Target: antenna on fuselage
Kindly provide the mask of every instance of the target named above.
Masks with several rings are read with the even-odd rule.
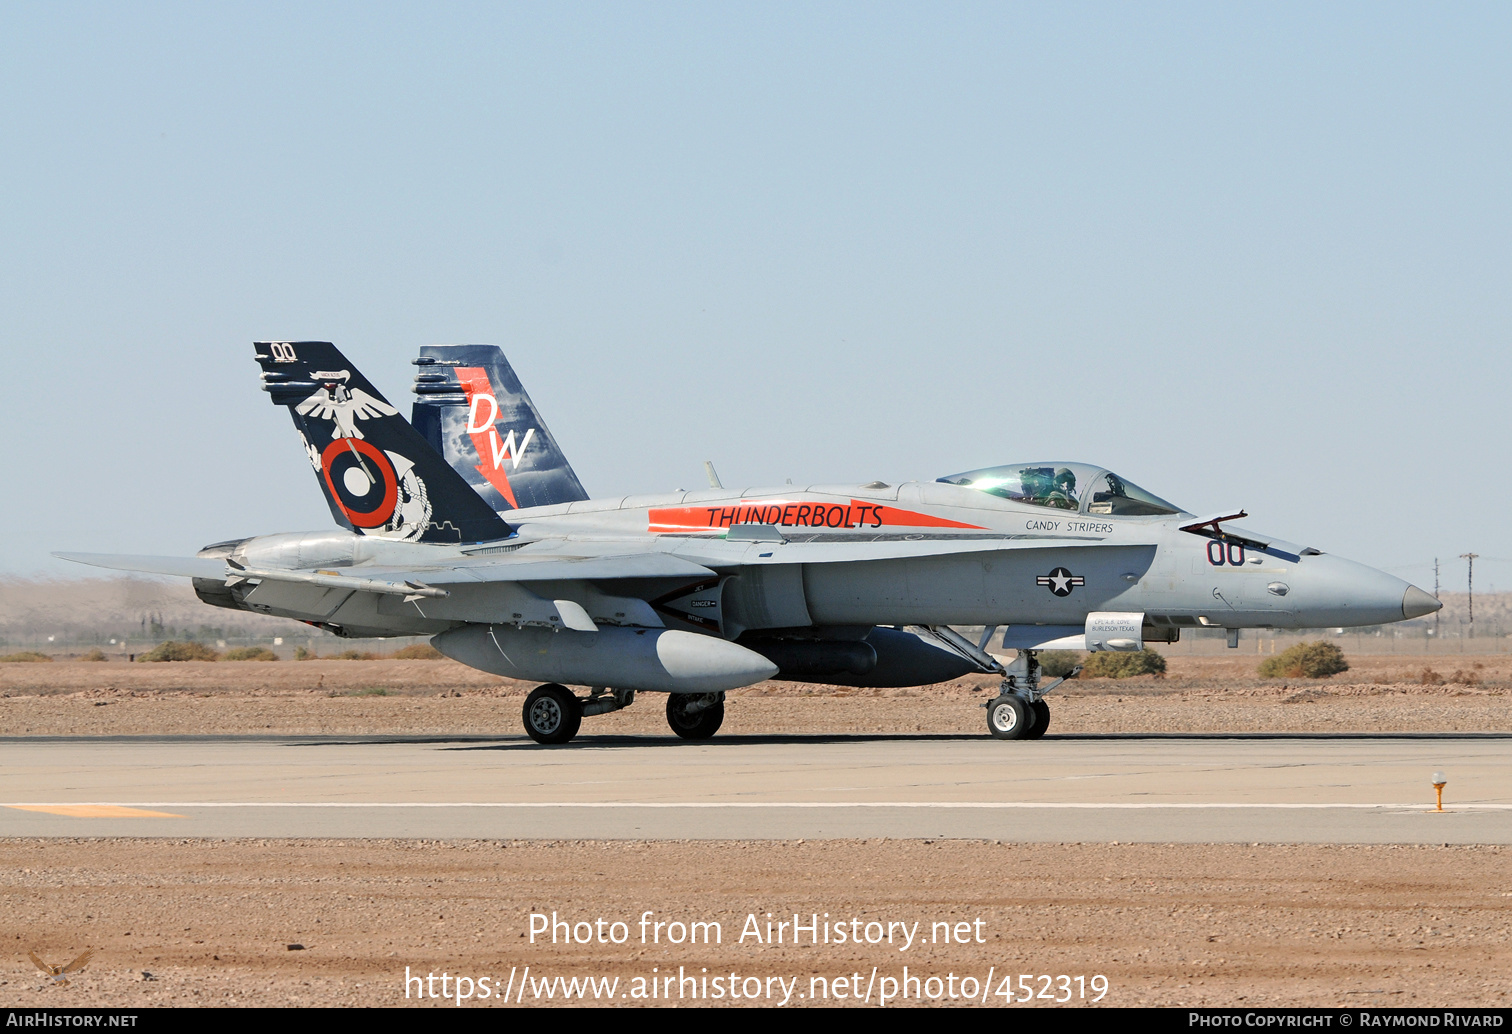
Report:
[[[716,472],[713,464],[711,460],[706,460],[704,465],[709,485],[712,489],[722,489],[724,488]]]

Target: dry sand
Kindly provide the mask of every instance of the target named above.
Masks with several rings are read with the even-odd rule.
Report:
[[[326,661],[0,664],[0,735],[60,735],[231,733],[409,733],[520,734],[519,705],[532,685],[498,678],[449,661]],[[1077,680],[1064,685],[1050,696],[1053,732],[1208,731],[1512,731],[1512,657],[1430,658],[1386,656],[1352,659],[1352,671],[1329,680],[1260,680],[1253,658],[1171,657],[1166,678]],[[985,730],[984,713],[977,705],[992,695],[997,681],[983,676],[923,689],[861,690],[768,682],[728,695],[724,733],[975,733]],[[584,720],[583,734],[665,733],[664,696],[647,694],[628,710]]]
[[[0,840],[9,957],[0,961],[0,1000],[15,1006],[275,1005],[280,1006],[437,1004],[404,998],[404,971],[505,979],[529,965],[534,978],[618,976],[622,992],[654,972],[798,978],[796,993],[810,993],[810,977],[871,976],[972,976],[1033,974],[1108,979],[1107,1005],[1507,1006],[1512,961],[1512,868],[1506,848],[1107,845],[1018,845],[960,841],[674,842],[117,841]],[[767,945],[738,939],[751,913],[763,929],[768,911],[779,919],[829,912],[829,922],[918,922],[926,940],[938,921],[968,924],[965,944]],[[630,939],[623,945],[529,943],[530,915],[554,911],[567,921],[623,921]],[[720,922],[721,945],[640,944],[638,919],[648,909],[654,920]],[[42,987],[24,952],[60,962],[91,946],[98,956],[70,987]]]

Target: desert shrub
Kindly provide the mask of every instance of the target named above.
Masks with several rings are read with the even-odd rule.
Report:
[[[1167,668],[1164,656],[1155,650],[1146,648],[1138,652],[1124,652],[1102,651],[1091,654],[1084,663],[1082,677],[1095,678],[1103,677],[1119,679],[1148,674],[1162,676]]]
[[[102,649],[98,648],[94,648],[80,658],[81,661],[92,662],[104,662],[109,659]]]
[[[388,659],[389,657],[430,659],[432,654],[439,659],[442,655],[425,645],[407,648],[392,655],[368,651],[359,651],[355,649],[349,649],[336,653],[322,656],[304,647],[297,647],[294,656],[295,661],[324,659],[366,661]],[[408,652],[417,650],[431,652],[422,654]]]
[[[1263,678],[1325,678],[1349,670],[1341,648],[1324,640],[1294,645],[1280,654],[1265,659],[1259,666],[1258,673]]]
[[[187,661],[214,661],[218,659],[217,653],[200,643],[191,642],[165,641],[149,652],[139,655],[138,660],[148,662]]]
[[[0,662],[15,663],[42,662],[51,662],[52,658],[48,655],[33,651],[24,651],[0,656]]]
[[[444,659],[445,655],[429,644],[416,644],[399,649],[392,654],[392,658],[398,659],[435,660]]]
[[[1421,671],[1419,678],[1420,683],[1424,685],[1440,685],[1444,683],[1444,677],[1439,673],[1430,667],[1424,667]]]
[[[1043,677],[1056,678],[1067,675],[1081,660],[1081,653],[1074,651],[1057,651],[1040,652],[1038,657]]]
[[[273,651],[265,647],[243,647],[229,650],[224,654],[223,659],[227,661],[279,661],[278,655]]]
[[[1480,685],[1480,677],[1475,671],[1457,670],[1448,677],[1447,681],[1453,683],[1463,685],[1469,687],[1474,687]]]

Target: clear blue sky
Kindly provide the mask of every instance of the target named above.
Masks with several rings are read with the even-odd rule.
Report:
[[[1095,461],[1194,511],[1247,506],[1252,527],[1432,582],[1423,561],[1479,551],[1477,586],[1512,582],[1512,482],[1505,470],[1512,310],[1512,8],[1504,4],[792,4],[7,4],[0,6],[0,128],[3,132],[0,280],[6,492],[0,574],[76,574],[51,549],[183,553],[231,535],[326,527],[330,519],[287,419],[257,389],[253,339],[333,339],[406,411],[411,359],[422,342],[493,342],[504,347],[594,496],[697,486],[709,457],[729,484],[924,478],[1021,458]],[[1463,588],[1463,563],[1453,562],[1444,587]]]

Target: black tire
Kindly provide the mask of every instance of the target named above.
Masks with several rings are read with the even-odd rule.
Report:
[[[1048,728],[1050,720],[1050,709],[1045,701],[1042,699],[1034,702],[1030,705],[1033,711],[1034,723],[1024,738],[1037,739],[1043,737]]]
[[[721,726],[724,715],[724,704],[721,693],[719,699],[700,711],[690,714],[685,710],[691,702],[706,700],[709,695],[672,693],[668,695],[666,713],[669,726],[681,739],[700,740],[711,738]]]
[[[522,710],[522,719],[526,733],[538,743],[550,745],[567,743],[578,733],[582,721],[581,705],[575,696],[562,685],[547,684],[539,687],[527,697]]]
[[[995,738],[1004,739],[1023,739],[1029,736],[1032,728],[1033,716],[1032,706],[1023,697],[1009,694],[991,701],[987,709],[987,723],[990,734]]]

